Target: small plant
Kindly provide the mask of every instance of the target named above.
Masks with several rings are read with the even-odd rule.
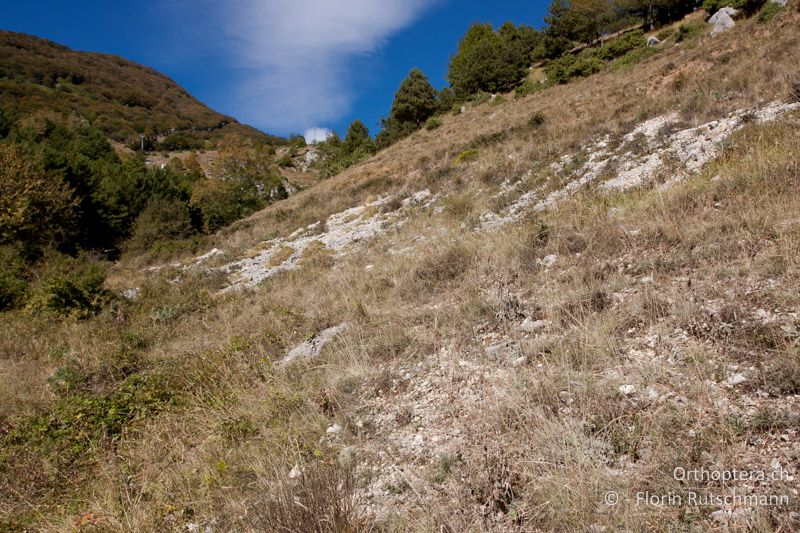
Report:
[[[505,103],[507,101],[506,100],[503,96],[499,95],[490,100],[489,105],[494,107],[495,106],[499,106]]]
[[[416,280],[432,288],[439,286],[447,282],[455,280],[464,274],[468,269],[472,262],[472,257],[468,250],[463,246],[457,245],[443,252],[426,258],[417,268],[414,273]]]
[[[437,117],[431,117],[426,121],[425,125],[425,129],[431,131],[436,129],[442,126],[442,120]]]
[[[540,112],[535,112],[528,118],[527,124],[530,128],[535,129],[541,127],[545,122],[545,116]]]
[[[491,99],[492,95],[486,92],[480,91],[471,97],[470,100],[473,104],[477,106],[483,104],[487,102]]]
[[[355,521],[353,502],[353,495],[355,486],[352,472],[344,467],[323,464],[321,461],[304,467],[297,482],[284,482],[267,492],[269,499],[254,508],[259,528],[264,531],[313,531],[326,532],[359,530]]]
[[[325,268],[333,266],[334,262],[334,252],[325,245],[322,241],[314,240],[306,246],[299,261],[302,266],[307,266]]]
[[[763,6],[759,12],[757,20],[761,23],[766,23],[768,22],[784,9],[781,5],[773,1],[769,1]]]
[[[270,258],[268,264],[271,267],[276,267],[281,265],[293,255],[295,251],[291,246],[285,245],[275,251]]]
[[[461,152],[456,158],[456,163],[464,163],[476,159],[480,152],[476,149],[468,149]]]
[[[286,168],[294,168],[294,163],[290,154],[286,154],[277,160],[277,164],[281,167]]]
[[[549,86],[545,83],[531,80],[527,80],[515,89],[515,98],[522,98],[535,93]]]
[[[588,76],[601,70],[605,63],[599,58],[592,55],[575,55],[567,54],[549,63],[545,68],[548,77],[553,83],[564,84],[575,78],[584,77]]]

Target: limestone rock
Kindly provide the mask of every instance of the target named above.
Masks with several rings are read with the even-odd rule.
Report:
[[[347,322],[324,330],[311,339],[303,342],[288,352],[286,356],[279,363],[281,366],[292,362],[298,359],[312,358],[318,356],[324,347],[329,342],[340,333],[346,330],[348,326]]]
[[[726,7],[721,9],[710,18],[708,22],[714,26],[711,33],[712,36],[723,32],[735,27],[735,23],[732,17],[737,15],[738,11],[730,7]]]

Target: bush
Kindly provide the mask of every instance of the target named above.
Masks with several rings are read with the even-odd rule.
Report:
[[[435,289],[443,284],[454,280],[460,277],[469,269],[473,262],[473,255],[464,247],[459,244],[451,248],[432,256],[426,257],[418,267],[414,270],[414,277],[419,284],[431,289]]]
[[[228,179],[205,179],[195,184],[190,201],[190,206],[199,211],[204,232],[211,233],[235,221],[256,211],[266,204],[259,197],[258,190],[254,183]]]
[[[158,144],[157,149],[165,151],[172,151],[191,150],[198,149],[203,147],[203,141],[190,133],[186,132],[176,132],[166,137],[162,142]]]
[[[550,62],[545,67],[545,71],[548,77],[552,82],[562,84],[567,83],[574,78],[588,76],[601,70],[604,65],[603,61],[596,57],[591,55],[574,55],[568,54]]]
[[[549,86],[545,83],[544,83],[531,80],[527,80],[515,89],[515,98],[522,98],[531,94],[533,94]]]
[[[20,256],[19,250],[8,246],[0,247],[0,311],[17,306],[23,301],[27,288],[27,282],[24,276],[24,263]]]
[[[623,56],[615,60],[613,64],[613,69],[622,69],[632,67],[643,60],[656,54],[660,51],[658,48],[649,48],[645,47],[631,50]]]
[[[622,56],[633,50],[646,47],[646,40],[642,30],[636,30],[627,33],[617,38],[610,41],[605,45],[600,47],[595,53],[595,56],[605,61],[609,61]]]
[[[534,112],[529,118],[527,122],[528,126],[532,128],[537,128],[541,126],[545,123],[546,119],[544,115],[540,112]]]
[[[111,295],[102,286],[105,279],[105,269],[104,265],[85,256],[74,258],[49,252],[39,263],[41,265],[40,280],[32,289],[28,306],[32,309],[42,311],[50,311],[62,316],[74,316],[78,318],[85,318],[95,313],[109,300]]]
[[[145,252],[158,242],[171,241],[185,238],[194,233],[189,209],[184,202],[177,200],[172,200],[156,197],[149,201],[146,207],[135,221],[131,238],[126,242],[125,247],[129,252]]]
[[[461,152],[456,158],[456,163],[464,163],[468,161],[472,160],[478,157],[479,153],[478,149],[468,149]]]
[[[762,23],[768,22],[776,15],[784,9],[781,5],[773,1],[769,1],[762,7],[758,15],[758,21]]]
[[[428,131],[434,130],[442,126],[442,122],[439,118],[435,117],[430,117],[426,122],[425,126],[426,130],[430,130]]]

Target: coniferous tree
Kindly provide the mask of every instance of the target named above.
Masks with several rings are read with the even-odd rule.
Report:
[[[394,99],[390,113],[390,120],[402,123],[412,124],[418,128],[431,116],[435,113],[437,108],[436,91],[422,71],[415,68],[409,74],[399,87]]]

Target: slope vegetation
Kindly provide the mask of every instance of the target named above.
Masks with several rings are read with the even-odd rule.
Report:
[[[117,56],[75,51],[51,41],[24,34],[0,30],[0,110],[15,120],[43,121],[49,118],[62,122],[68,120],[85,120],[115,141],[134,142],[139,140],[139,134],[156,135],[177,131],[191,132],[196,139],[217,138],[226,133],[236,133],[265,142],[277,140],[210,109],[169,78],[156,71]]]
[[[210,253],[143,270],[136,261],[117,263],[107,285],[118,297],[88,321],[60,321],[19,311],[2,314],[0,410],[0,512],[9,528],[210,531],[574,531],[746,529],[785,532],[798,528],[796,471],[800,413],[800,299],[800,186],[800,68],[800,14],[786,9],[767,23],[746,19],[724,35],[668,36],[660,49],[635,61],[520,98],[504,95],[443,119],[440,128],[416,133],[355,167],[216,233]],[[675,472],[763,472],[768,478],[719,481]],[[678,495],[658,506],[640,495]],[[751,499],[689,499],[735,493]],[[780,498],[768,506],[759,497]]]

